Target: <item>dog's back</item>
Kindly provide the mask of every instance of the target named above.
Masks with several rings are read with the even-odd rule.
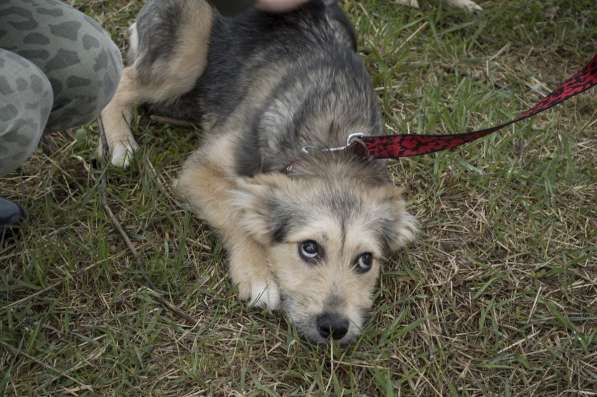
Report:
[[[209,120],[210,127],[224,122],[232,116],[242,117],[247,129],[238,156],[238,173],[248,175],[280,166],[294,154],[280,155],[287,148],[300,147],[300,142],[319,142],[330,147],[345,142],[347,132],[380,132],[381,121],[367,71],[356,51],[356,40],[351,24],[335,1],[311,1],[298,10],[285,14],[269,14],[252,9],[235,18],[216,17],[210,41],[207,68],[193,90],[168,107],[153,110],[175,118],[196,121]],[[255,153],[261,153],[261,161],[255,162]]]
[[[356,50],[355,36],[350,23],[335,1],[329,6],[322,1],[313,1],[299,10],[285,14],[269,14],[252,9],[234,18],[216,17],[212,34],[208,56],[208,66],[198,85],[198,94],[206,99],[205,111],[227,117],[247,93],[249,81],[253,78],[270,78],[274,76],[258,76],[264,70],[269,70],[276,66],[309,62],[315,58],[326,57],[332,63],[339,54]]]
[[[356,50],[356,41],[352,26],[336,2],[312,1],[298,10],[285,14],[271,14],[250,10],[235,18],[216,17],[210,43],[207,68],[192,91],[183,96],[169,108],[169,115],[180,119],[208,121],[210,127],[226,122],[231,117],[242,118],[238,121],[247,127],[237,153],[237,172],[243,176],[278,169],[297,156],[296,149],[309,143],[318,142],[325,146],[336,146],[346,141],[346,134],[353,132],[380,133],[382,122],[366,68]]]

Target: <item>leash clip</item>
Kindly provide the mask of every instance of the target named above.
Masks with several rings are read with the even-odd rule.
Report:
[[[350,147],[354,143],[366,135],[363,133],[353,133],[348,136],[347,140],[345,145],[337,147],[320,149],[321,152],[336,152],[343,151]],[[303,153],[309,154],[316,148],[313,146],[304,146],[302,149]]]

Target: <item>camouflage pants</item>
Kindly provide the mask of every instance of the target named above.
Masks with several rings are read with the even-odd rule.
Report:
[[[121,53],[98,23],[66,4],[56,0],[0,0],[0,175],[11,171],[27,160],[37,147],[43,131],[76,127],[95,119],[112,97],[116,89],[122,67]]]

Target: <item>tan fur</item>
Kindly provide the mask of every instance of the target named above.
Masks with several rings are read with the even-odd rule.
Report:
[[[265,248],[238,228],[238,212],[233,211],[229,204],[231,200],[230,194],[236,186],[236,181],[233,175],[232,153],[235,137],[233,133],[229,133],[223,138],[213,140],[200,149],[187,161],[179,178],[175,184],[178,194],[188,202],[196,214],[218,229],[229,252],[229,270],[232,281],[238,287],[240,299],[249,300],[252,305],[264,306],[272,310],[277,309],[279,302],[279,296],[277,289],[267,265],[268,261]]]
[[[286,64],[272,65],[268,74],[269,79],[255,78],[251,76],[244,76],[251,81],[248,98],[239,106],[238,111],[222,124],[214,128],[208,117],[203,126],[209,139],[187,160],[175,185],[178,194],[188,202],[196,214],[220,231],[229,252],[229,270],[232,281],[239,288],[239,297],[244,300],[248,300],[251,305],[268,307],[271,311],[278,308],[279,298],[276,285],[268,268],[268,260],[265,247],[256,242],[254,238],[248,238],[246,233],[239,232],[238,223],[239,212],[234,212],[230,205],[232,199],[231,192],[236,188],[239,181],[234,169],[234,151],[241,131],[247,123],[245,116],[250,114],[264,102],[275,86],[275,81],[285,72]]]

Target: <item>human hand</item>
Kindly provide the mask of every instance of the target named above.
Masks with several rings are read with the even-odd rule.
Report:
[[[260,9],[265,11],[274,12],[282,12],[289,11],[300,6],[309,0],[257,0],[255,6]]]

